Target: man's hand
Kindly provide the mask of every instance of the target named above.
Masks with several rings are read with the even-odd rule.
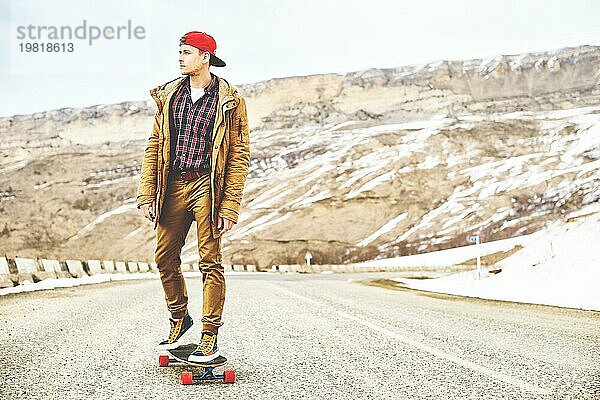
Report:
[[[219,216],[217,219],[217,228],[218,228],[221,235],[228,231],[232,229],[234,222],[225,218]]]
[[[140,207],[140,209],[141,215],[152,222],[154,222],[155,217],[156,213],[155,207],[155,203],[153,200],[151,203],[145,204]]]

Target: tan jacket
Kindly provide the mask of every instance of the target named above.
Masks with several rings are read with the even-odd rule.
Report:
[[[239,210],[249,167],[250,151],[248,121],[244,97],[238,94],[237,89],[222,78],[218,77],[219,83],[217,112],[212,135],[213,140],[210,183],[211,208],[210,219],[212,233],[214,238],[219,237],[216,216],[221,216],[237,223]],[[165,201],[167,179],[174,155],[174,150],[177,138],[170,115],[172,95],[183,81],[183,76],[155,88],[149,91],[158,106],[151,135],[146,145],[137,195],[137,206],[156,200],[156,216],[153,229],[157,228],[161,208]]]

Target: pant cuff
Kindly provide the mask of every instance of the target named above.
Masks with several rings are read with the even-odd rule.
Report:
[[[179,319],[183,318],[187,314],[187,310],[182,310],[184,311],[179,311],[175,313],[172,313],[172,318],[175,319]]]
[[[214,334],[218,334],[218,330],[219,328],[212,325],[203,324],[203,331],[208,331]]]

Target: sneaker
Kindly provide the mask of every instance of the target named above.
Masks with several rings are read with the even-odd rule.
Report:
[[[217,343],[217,335],[211,332],[207,331],[203,331],[201,339],[195,351],[188,357],[188,361],[192,362],[203,363],[211,361],[217,358],[220,354],[220,352]]]
[[[168,338],[159,343],[158,348],[166,350],[175,349],[181,345],[183,336],[193,325],[193,320],[189,314],[186,314],[183,318],[176,320],[170,317],[170,333]]]

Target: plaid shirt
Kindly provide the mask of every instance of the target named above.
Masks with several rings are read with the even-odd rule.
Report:
[[[210,170],[212,133],[215,119],[218,100],[218,78],[211,73],[213,79],[205,89],[205,95],[193,103],[191,96],[189,75],[185,80],[174,95],[171,112],[173,117],[178,139],[175,147],[174,168],[186,171],[195,171],[203,169]]]

